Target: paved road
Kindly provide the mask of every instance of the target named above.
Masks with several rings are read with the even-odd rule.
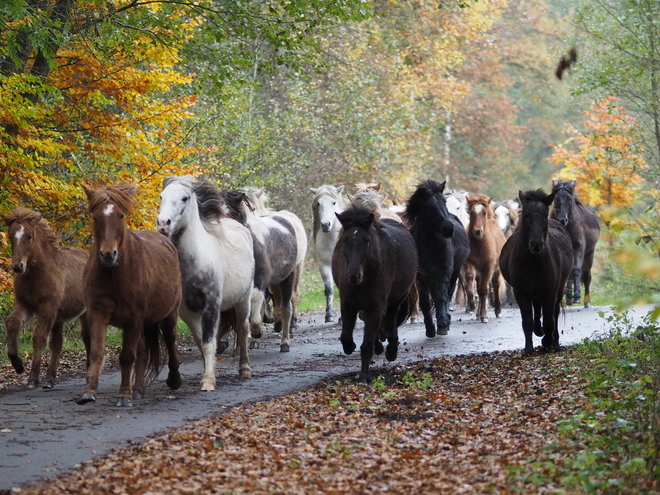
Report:
[[[260,349],[250,351],[253,378],[245,382],[238,379],[238,358],[225,358],[218,363],[218,386],[215,392],[200,392],[197,385],[201,376],[201,361],[196,348],[183,352],[190,357],[182,366],[183,386],[177,391],[170,391],[164,383],[166,373],[162,371],[157,382],[149,388],[147,397],[130,409],[114,408],[114,396],[118,390],[119,374],[107,371],[101,377],[98,402],[82,406],[75,403],[85,385],[81,378],[58,383],[52,391],[26,390],[0,397],[0,490],[6,490],[53,476],[129,442],[141,442],[159,432],[220,413],[225,409],[243,402],[262,400],[287,394],[313,384],[332,374],[360,372],[359,346],[363,335],[359,327],[354,335],[359,350],[351,356],[344,355],[338,340],[340,330],[338,326],[323,323],[320,313],[302,316],[302,322],[292,341],[290,353],[279,353],[279,336],[267,329]],[[476,322],[473,316],[455,313],[449,335],[426,339],[423,324],[406,324],[400,327],[400,348],[397,363],[408,362],[444,355],[462,355],[471,353],[522,349],[524,343],[518,310],[507,308],[501,318],[486,324]],[[607,308],[567,308],[559,341],[565,345],[576,343],[604,329],[606,321],[597,314]],[[380,356],[375,366],[388,366],[387,362]],[[540,345],[540,339],[535,337],[535,345]]]

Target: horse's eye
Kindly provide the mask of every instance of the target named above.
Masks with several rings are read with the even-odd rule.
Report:
[[[333,201],[332,205],[334,205],[332,206],[336,205],[336,201]]]
[[[119,218],[122,219],[124,218],[124,214],[120,214]]]
[[[190,197],[187,196],[183,197],[183,202],[187,202],[189,198]]]
[[[28,235],[27,239],[30,240],[34,237],[32,235]]]

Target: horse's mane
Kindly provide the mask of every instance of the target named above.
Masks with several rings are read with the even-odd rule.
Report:
[[[87,189],[87,191],[91,192],[91,196],[88,196],[89,200],[88,208],[90,213],[96,210],[102,204],[109,202],[113,203],[126,215],[131,215],[136,202],[137,192],[137,185],[124,182],[121,182],[114,185],[95,190]]]
[[[404,224],[412,226],[424,207],[422,201],[423,196],[428,196],[437,193],[443,193],[444,185],[432,179],[428,179],[418,184],[415,191],[407,201],[406,210],[401,214],[404,220]]]
[[[210,222],[217,222],[220,218],[224,218],[228,216],[228,211],[221,194],[217,187],[213,183],[206,181],[201,181],[194,184],[193,191],[196,195],[200,219],[207,227]]]
[[[382,209],[384,208],[383,203],[385,198],[384,194],[381,194],[373,189],[365,189],[357,191],[354,195],[349,195],[350,204],[354,206],[358,206],[368,210],[378,218],[380,218]]]
[[[479,193],[477,194],[467,196],[468,210],[471,210],[473,205],[478,203],[483,205],[487,211],[487,218],[494,218],[494,211],[493,204],[490,197],[484,194]]]
[[[238,221],[244,225],[247,221],[246,217],[247,213],[246,209],[251,207],[248,203],[244,192],[236,190],[226,190],[221,193],[228,211],[228,216]]]
[[[368,205],[351,203],[346,210],[341,213],[342,217],[349,220],[353,223],[358,225],[366,223],[366,221],[370,215],[373,215],[373,225],[377,228],[381,228],[380,218],[377,212],[374,212]]]
[[[60,241],[59,237],[50,227],[47,221],[43,218],[42,214],[28,208],[20,206],[13,210],[10,214],[4,217],[4,221],[8,225],[16,221],[21,222],[28,221],[33,224],[38,229],[40,233],[52,246],[56,247]]]
[[[339,193],[336,187],[325,184],[319,187],[313,197],[312,202],[313,224],[312,232],[315,233],[319,231],[320,227],[320,219],[318,209],[318,201],[321,196],[325,195],[329,195],[336,199],[339,204],[342,211],[345,209],[344,194]]]
[[[525,197],[527,200],[538,201],[536,202],[541,202],[547,198],[548,194],[541,188],[539,188],[539,189],[527,191],[525,193]]]

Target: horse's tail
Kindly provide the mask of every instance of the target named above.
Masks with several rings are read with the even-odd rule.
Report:
[[[164,363],[161,359],[161,355],[167,354],[167,351],[162,333],[162,330],[159,324],[145,325],[143,331],[144,341],[147,355],[146,358],[147,360],[145,372],[145,379],[148,384],[155,380],[162,369]],[[139,350],[138,352],[138,360],[139,358]]]
[[[397,327],[399,326],[409,319],[412,315],[416,306],[419,295],[419,290],[416,280],[411,286],[407,296],[402,303],[399,309],[397,320]]]
[[[234,308],[229,309],[221,312],[220,319],[220,323],[218,331],[217,339],[218,341],[228,335],[231,331],[235,329],[237,320],[236,315]]]

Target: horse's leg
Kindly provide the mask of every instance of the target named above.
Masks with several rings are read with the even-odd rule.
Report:
[[[246,298],[237,304],[234,308],[236,316],[236,345],[239,352],[239,377],[243,379],[247,379],[251,378],[251,369],[248,350],[249,316],[251,312],[250,298]]]
[[[50,360],[46,375],[46,379],[42,387],[47,390],[52,389],[54,386],[57,375],[57,371],[59,364],[63,343],[63,331],[64,323],[61,321],[56,321],[53,326],[50,333],[51,334],[49,343],[50,351]]]
[[[523,352],[524,355],[528,355],[532,354],[534,349],[533,344],[533,339],[532,335],[534,324],[534,318],[532,301],[524,295],[517,294],[514,288],[514,293],[520,309],[523,329],[525,340],[525,346]]]
[[[448,300],[450,296],[449,289],[449,277],[444,276],[433,285],[433,293],[432,295],[435,305],[437,326],[439,335],[447,335],[451,320],[448,307]]]
[[[466,312],[469,313],[475,311],[476,306],[474,291],[476,274],[475,269],[472,265],[465,264],[465,291],[467,298]]]
[[[178,319],[178,311],[174,311],[161,322],[162,331],[165,344],[168,354],[168,367],[169,371],[166,383],[170,389],[175,390],[179,389],[182,384],[182,382],[179,370],[180,362],[178,354],[178,350],[176,345],[177,331],[176,327]]]
[[[19,303],[15,302],[13,309],[6,321],[7,337],[7,353],[13,367],[18,374],[22,374],[24,371],[24,364],[18,353],[18,341],[20,332],[22,327],[26,323],[30,316],[27,310]]]
[[[146,370],[149,357],[149,350],[154,346],[159,349],[159,324],[153,324],[147,325],[140,329],[142,336],[138,336],[135,348],[136,350],[134,363],[131,367],[133,368],[133,385],[131,391],[131,397],[134,399],[142,399],[146,393]]]
[[[91,338],[90,333],[89,326],[86,313],[84,313],[79,317],[79,321],[81,328],[81,337],[83,341],[86,353],[86,370],[88,370],[90,365],[89,358],[91,342]]]
[[[217,332],[219,327],[220,314],[219,305],[211,308],[207,307],[201,315],[201,351],[203,358],[204,371],[200,383],[200,390],[205,391],[211,391],[215,390],[216,377],[215,374],[215,360]],[[248,315],[245,315],[246,319],[246,328],[245,337],[247,340],[247,321]],[[237,340],[240,325],[237,324]]]
[[[500,318],[502,313],[501,302],[501,290],[503,286],[504,281],[500,273],[499,269],[495,269],[493,273],[491,281],[493,289],[493,304],[496,318]]]
[[[384,329],[387,335],[388,344],[387,345],[385,355],[386,359],[390,362],[396,360],[398,351],[398,332],[397,321],[399,309],[405,300],[405,297],[404,299],[388,305],[386,314],[384,317]]]
[[[542,319],[542,305],[540,299],[536,298],[532,302],[534,310],[534,322],[533,331],[536,336],[540,337],[544,337],[544,332],[541,317]]]
[[[88,357],[88,367],[86,385],[83,391],[82,396],[77,402],[79,404],[85,404],[89,402],[95,402],[99,379],[100,374],[102,369],[105,355],[105,348],[107,332],[107,327],[109,320],[109,315],[98,313],[90,313],[89,310],[86,314],[88,320],[90,341]]]
[[[480,273],[477,277],[476,281],[477,285],[477,291],[479,299],[479,303],[476,317],[484,323],[488,323],[487,311],[487,307],[488,295],[489,284],[492,278],[492,271],[488,271],[487,273]]]
[[[300,287],[303,273],[304,269],[304,261],[296,266],[296,269],[294,274],[293,293],[291,298],[291,302],[292,306],[290,327],[289,332],[291,337],[293,336],[292,331],[298,327],[298,310],[297,310],[300,299]]]
[[[133,407],[131,380],[137,360],[138,364],[135,373],[138,387],[142,387],[144,382],[144,371],[146,367],[146,356],[147,352],[143,335],[142,318],[135,318],[134,322],[123,327],[122,332],[122,348],[119,354],[119,359],[121,382],[117,396],[116,407]],[[141,322],[136,325],[135,321]]]
[[[323,280],[324,286],[324,292],[326,300],[325,319],[326,323],[330,322],[334,322],[333,304],[334,294],[334,283],[331,269],[331,265],[320,265],[319,270]]]
[[[249,343],[249,349],[258,349],[260,346],[260,338],[262,337],[263,309],[265,302],[265,295],[263,291],[257,288],[253,288],[251,295],[251,308],[249,320],[251,341]]]
[[[431,312],[431,307],[428,283],[427,279],[419,279],[419,305],[424,317],[424,322],[426,330],[426,337],[433,338],[436,334],[436,329]]]
[[[584,261],[582,266],[581,273],[582,282],[584,286],[584,307],[587,308],[591,307],[590,290],[590,286],[592,278],[591,271],[592,266],[595,253],[593,249],[585,253]]]
[[[277,286],[280,293],[281,305],[282,331],[282,336],[280,346],[280,352],[290,352],[290,325],[292,318],[292,299],[295,280],[295,272],[294,272]]]
[[[558,335],[556,323],[558,318],[558,314],[559,305],[555,303],[554,298],[553,300],[547,301],[543,301],[543,325],[544,335],[541,342],[542,346],[547,350],[553,349],[558,347]]]
[[[33,334],[33,350],[32,363],[27,385],[28,389],[33,389],[37,387],[39,383],[40,372],[43,353],[48,340],[49,335],[55,323],[58,308],[52,304],[43,308],[37,313],[38,319],[37,324]]]
[[[348,303],[343,299],[341,299],[340,307],[342,324],[342,331],[340,336],[340,340],[345,354],[349,355],[353,353],[356,347],[356,345],[353,339],[353,332],[357,319],[358,311],[354,308],[348,305]]]
[[[361,370],[359,380],[362,383],[370,383],[369,367],[374,354],[374,350],[375,342],[379,327],[381,318],[379,311],[372,311],[364,313],[364,328],[363,341],[360,347],[361,357]]]

